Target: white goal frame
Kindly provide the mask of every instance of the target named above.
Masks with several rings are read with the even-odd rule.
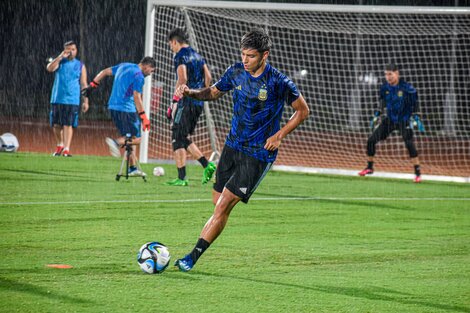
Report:
[[[157,6],[180,7],[199,7],[231,9],[264,10],[264,9],[297,12],[309,11],[316,12],[361,13],[412,14],[422,14],[467,15],[470,19],[470,8],[462,7],[440,7],[380,6],[358,5],[333,5],[311,4],[274,3],[258,2],[236,2],[214,1],[182,0],[148,0],[146,14],[145,55],[151,56],[154,52],[154,39],[155,9]],[[274,170],[279,170],[309,173],[334,174],[341,175],[357,175],[357,170],[348,170],[329,168],[318,168],[295,166],[278,166],[274,165]],[[447,176],[435,175],[423,175],[423,180],[432,180],[470,183],[470,177]],[[147,77],[143,92],[145,111],[149,112],[151,104],[152,80],[153,77]],[[149,162],[148,154],[149,138],[148,132],[143,132],[140,150],[140,162],[145,163]],[[374,176],[378,177],[397,178],[411,178],[413,174],[408,174],[388,172],[375,172]],[[366,159],[365,151],[363,159],[365,165]],[[208,127],[212,124],[208,121]],[[291,136],[296,136],[294,132]]]

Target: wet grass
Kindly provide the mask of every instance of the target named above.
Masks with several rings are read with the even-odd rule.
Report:
[[[161,275],[147,275],[141,272],[136,262],[137,251],[144,242],[158,240],[168,245],[174,259],[187,253],[193,246],[203,225],[212,212],[211,186],[200,186],[201,167],[188,167],[190,186],[186,188],[166,187],[163,182],[173,177],[177,170],[164,164],[167,175],[163,177],[149,177],[147,184],[137,178],[115,182],[120,160],[104,157],[55,158],[40,154],[0,154],[0,312],[324,312],[470,312],[470,185],[428,182],[417,185],[405,180],[294,174],[271,172],[265,179],[248,205],[240,204],[235,208],[225,231],[203,256],[191,273],[181,273],[171,267]],[[73,264],[73,269],[53,269],[45,266],[52,263]],[[145,163],[144,170],[149,174],[155,165]]]

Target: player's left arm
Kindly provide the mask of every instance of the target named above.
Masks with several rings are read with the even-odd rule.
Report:
[[[277,132],[272,136],[268,138],[264,147],[266,150],[273,151],[279,148],[283,139],[303,122],[307,118],[309,114],[309,109],[307,104],[305,100],[302,95],[300,95],[296,100],[292,102],[292,106],[295,111],[287,123]]]
[[[85,65],[82,66],[82,67],[80,79],[80,83],[81,87],[80,90],[82,90],[88,87],[87,78],[87,73]],[[87,112],[89,108],[89,98],[82,95],[82,112]]]
[[[423,123],[421,119],[420,107],[419,104],[417,92],[415,88],[413,86],[409,85],[409,87],[407,91],[407,97],[408,105],[410,105],[411,106],[412,114],[410,121],[412,127],[417,127],[418,131],[422,132],[426,131]]]

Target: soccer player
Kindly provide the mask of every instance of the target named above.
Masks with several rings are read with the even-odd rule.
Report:
[[[368,139],[367,144],[367,149],[368,163],[366,168],[357,174],[361,176],[373,174],[374,157],[376,152],[376,144],[381,141],[385,140],[393,131],[398,130],[401,134],[414,167],[415,174],[414,183],[421,183],[421,177],[420,164],[417,151],[413,139],[413,125],[416,125],[419,131],[424,131],[424,127],[420,119],[417,91],[411,84],[400,78],[399,67],[395,64],[391,63],[386,66],[384,72],[386,80],[380,88],[380,102],[371,120],[371,129],[378,122],[385,107],[386,109],[386,114]]]
[[[144,110],[142,96],[145,77],[155,72],[156,66],[156,61],[151,57],[144,57],[138,64],[130,63],[121,63],[112,67],[106,68],[99,72],[90,84],[90,86],[81,91],[87,98],[93,90],[98,87],[101,80],[108,76],[114,76],[114,80],[111,95],[108,101],[108,107],[113,121],[121,135],[116,139],[106,138],[106,142],[109,147],[111,154],[116,157],[121,157],[120,147],[124,147],[127,133],[131,135],[131,142],[133,150],[130,160],[129,176],[146,176],[136,166],[135,146],[140,144],[141,140],[141,124],[144,131],[150,131],[150,122]]]
[[[53,129],[56,142],[56,151],[51,155],[58,156],[71,157],[70,150],[73,134],[73,129],[78,127],[78,123],[80,100],[80,90],[87,87],[87,74],[85,65],[76,58],[78,50],[76,43],[73,41],[69,41],[64,44],[64,49],[59,56],[54,59],[47,65],[46,70],[49,72],[55,72],[55,76],[51,96],[50,124]],[[89,107],[88,98],[83,98],[82,111],[87,112]]]
[[[199,117],[203,110],[204,102],[198,99],[173,97],[174,104],[171,105],[167,113],[168,119],[172,120],[172,142],[177,170],[178,174],[178,178],[164,183],[171,186],[187,186],[186,169],[187,150],[204,168],[202,183],[205,184],[211,179],[216,167],[214,163],[207,160],[196,145],[187,137],[193,133]],[[186,85],[190,88],[197,89],[204,87],[209,87],[211,82],[211,74],[204,58],[200,55],[189,45],[186,33],[181,28],[175,28],[169,32],[167,37],[170,48],[174,54],[174,64],[177,76],[177,80],[175,90],[182,85]]]
[[[217,83],[210,87],[194,90],[185,85],[179,87],[177,95],[189,97],[201,100],[214,100],[219,98],[227,92],[233,89],[233,115],[231,127],[222,152],[216,174],[216,181],[213,188],[213,202],[215,206],[213,214],[206,223],[193,250],[181,259],[176,260],[175,264],[182,272],[191,270],[200,257],[222,232],[228,220],[231,210],[240,201],[247,203],[249,199],[269,170],[276,158],[279,146],[284,138],[306,119],[309,113],[309,109],[306,102],[294,83],[285,75],[270,65],[267,61],[272,43],[267,33],[262,29],[255,29],[243,35],[240,45],[242,63],[236,63],[229,67]],[[280,124],[285,102],[296,111],[287,123],[281,128]]]

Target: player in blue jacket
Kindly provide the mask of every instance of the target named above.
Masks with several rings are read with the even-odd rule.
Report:
[[[215,206],[214,212],[205,225],[193,250],[183,258],[176,261],[175,265],[182,271],[190,271],[201,255],[222,232],[228,220],[231,210],[240,201],[247,203],[249,199],[271,167],[276,157],[281,141],[301,123],[306,119],[309,113],[309,109],[306,102],[294,83],[286,76],[267,62],[272,43],[267,33],[262,29],[255,29],[243,35],[240,45],[241,56],[242,62],[234,64],[229,67],[217,83],[210,87],[199,89],[191,89],[185,85],[179,86],[178,95],[201,100],[216,100],[229,91],[233,91],[233,116],[230,130],[225,143],[216,172],[216,181],[213,188],[213,202]],[[281,129],[280,124],[285,104],[292,106],[295,112],[287,123]]]
[[[73,129],[78,127],[78,123],[80,103],[80,90],[88,86],[87,81],[87,74],[85,65],[76,58],[78,51],[77,44],[73,41],[69,41],[64,44],[64,49],[59,56],[54,59],[48,64],[46,68],[48,72],[55,72],[55,77],[51,95],[51,100],[50,123],[53,128],[54,135],[56,140],[56,149],[52,156],[60,156],[71,157],[70,150],[73,134]],[[84,97],[81,109],[86,113],[89,107],[88,98]]]
[[[374,157],[376,152],[376,144],[380,141],[385,140],[393,131],[398,130],[402,136],[415,170],[415,175],[414,182],[418,183],[421,182],[421,176],[420,165],[418,155],[413,139],[413,126],[417,127],[419,131],[424,131],[424,127],[420,119],[419,111],[418,98],[416,90],[411,84],[400,78],[399,69],[396,64],[387,64],[385,71],[385,81],[380,89],[380,101],[378,106],[371,121],[371,127],[374,131],[367,141],[368,166],[358,174],[362,176],[373,174]],[[380,117],[386,108],[386,115],[382,118]],[[374,127],[377,123],[379,125]]]

